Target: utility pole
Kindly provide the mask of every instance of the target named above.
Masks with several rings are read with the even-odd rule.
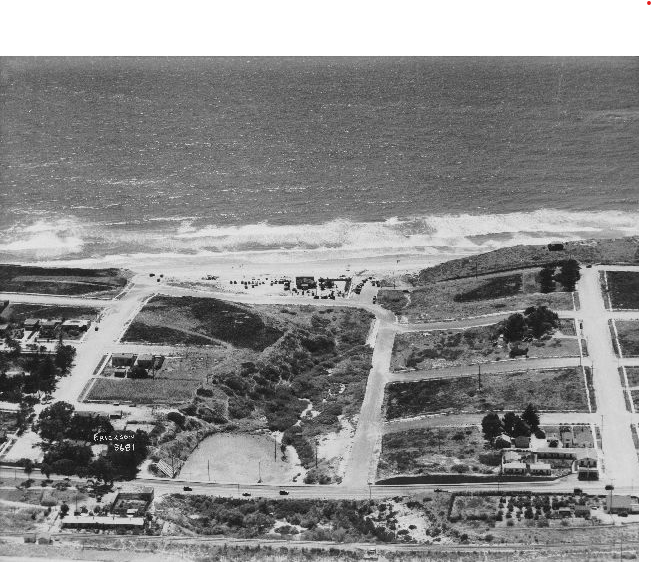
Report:
[[[318,441],[315,437],[315,468],[317,468],[318,464]]]
[[[275,437],[274,440],[274,461],[277,462],[277,442]]]
[[[258,483],[262,483],[261,468],[261,463],[260,459],[258,464],[259,472],[259,476]]]
[[[481,382],[481,366],[482,365],[478,364],[478,390],[481,390],[482,387]]]
[[[210,476],[210,461],[211,460],[207,459],[207,465],[208,479],[209,483],[211,479]]]

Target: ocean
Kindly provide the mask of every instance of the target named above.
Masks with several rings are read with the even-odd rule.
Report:
[[[208,255],[313,252],[320,256],[430,254],[434,261],[520,243],[638,234],[638,58],[130,58],[1,58],[0,68],[0,261],[70,260],[141,255]]]

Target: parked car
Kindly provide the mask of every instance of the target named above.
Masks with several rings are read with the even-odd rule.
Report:
[[[250,497],[251,495],[251,493],[245,492],[241,495],[245,497]]]
[[[284,496],[289,495],[289,492],[285,490],[281,490],[280,489],[279,494]]]
[[[188,486],[184,486],[183,489],[183,491],[192,491],[192,488]]]

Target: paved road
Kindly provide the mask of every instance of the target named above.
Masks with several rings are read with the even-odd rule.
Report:
[[[543,358],[521,359],[483,363],[479,365],[481,374],[516,372],[538,369],[548,369],[580,366],[580,357]],[[477,376],[478,370],[478,364],[401,372],[392,372],[390,378],[391,382],[415,381],[433,378],[457,378],[463,376]]]
[[[594,374],[594,384],[596,391],[597,412],[601,417],[603,447],[607,481],[612,481],[618,490],[628,486],[638,487],[638,459],[631,435],[630,425],[635,417],[626,410],[625,401],[618,372],[619,361],[624,364],[623,359],[619,360],[614,353],[607,321],[616,313],[605,310],[599,280],[599,270],[608,268],[594,267],[589,269],[583,268],[578,287],[580,293],[584,323],[584,330],[587,340],[589,356],[588,361],[592,362]]]

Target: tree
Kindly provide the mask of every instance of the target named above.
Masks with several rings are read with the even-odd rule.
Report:
[[[117,476],[117,471],[112,462],[105,457],[100,457],[90,463],[88,469],[89,475],[106,483],[110,483],[112,485]]]
[[[531,331],[534,337],[539,338],[545,334],[552,331],[559,326],[559,318],[557,314],[544,305],[533,307],[529,307],[524,311],[526,324]]]
[[[52,468],[49,464],[45,463],[42,463],[40,468],[41,472],[41,473],[45,475],[47,479],[50,479],[50,476],[52,472]]]
[[[546,265],[539,273],[539,277],[540,289],[542,293],[550,293],[555,291],[555,280],[554,282],[555,267],[551,265]]]
[[[518,341],[522,339],[527,329],[527,324],[523,315],[519,313],[511,314],[506,320],[502,321],[502,332],[505,339],[509,342]]]
[[[507,435],[514,436],[514,431],[516,427],[520,420],[520,417],[513,412],[507,412],[503,418],[503,422],[504,430]]]
[[[530,402],[526,407],[521,417],[527,424],[531,427],[532,431],[536,431],[539,427],[540,419],[536,407]]]
[[[529,437],[532,432],[531,428],[528,423],[527,423],[520,417],[518,417],[513,429],[512,433],[512,437],[516,437],[523,436]]]
[[[61,440],[66,434],[70,426],[72,415],[74,411],[74,407],[70,404],[61,401],[53,404],[45,408],[39,416],[37,427],[38,432],[42,438],[51,441]]]
[[[69,345],[64,345],[61,343],[59,343],[56,348],[54,363],[60,369],[63,374],[67,374],[70,370],[75,358],[76,354],[76,350],[73,346]]]
[[[64,503],[61,507],[60,510],[61,517],[65,517],[68,513],[69,511],[69,507],[68,505]]]
[[[566,291],[571,291],[575,290],[576,283],[580,278],[580,265],[575,259],[570,259],[562,262],[560,272],[557,276],[557,280],[563,285]]]
[[[482,431],[485,439],[489,441],[502,434],[503,430],[503,425],[497,413],[491,412],[483,417],[482,422]]]
[[[20,460],[25,472],[28,476],[29,477],[33,471],[35,467],[35,464],[33,460],[28,458],[25,458]]]

